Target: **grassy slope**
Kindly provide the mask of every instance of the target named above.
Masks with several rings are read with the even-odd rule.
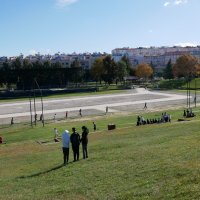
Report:
[[[48,124],[45,128],[39,127],[32,129],[25,127],[16,127],[0,130],[0,132],[10,143],[0,146],[0,153],[1,161],[0,170],[1,174],[0,179],[1,194],[0,199],[182,199],[199,199],[200,195],[200,173],[199,169],[200,165],[200,133],[198,116],[194,119],[188,122],[176,122],[176,120],[182,113],[182,111],[170,111],[174,120],[172,123],[149,125],[137,127],[135,125],[136,116],[117,117],[115,116],[107,116],[96,121],[98,127],[101,131],[95,133],[91,133],[89,137],[89,160],[81,160],[76,163],[71,163],[65,167],[61,167],[62,159],[61,144],[45,145],[39,145],[34,140],[43,139],[48,140],[52,137],[54,124]],[[60,131],[66,128],[70,130],[72,126],[80,127],[85,123],[91,130],[91,121],[83,122],[71,122],[61,123],[56,126]],[[117,124],[117,129],[111,132],[105,130],[106,124],[113,122]],[[152,113],[145,115],[149,118],[160,115],[160,113]],[[70,149],[70,162],[72,159],[72,152]]]

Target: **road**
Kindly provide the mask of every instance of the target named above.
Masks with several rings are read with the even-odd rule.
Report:
[[[67,110],[68,112],[68,117],[78,117],[80,108],[82,111],[82,115],[85,116],[93,114],[97,115],[105,113],[106,107],[107,105],[109,113],[124,112],[142,112],[145,102],[147,103],[147,110],[156,110],[154,109],[173,107],[179,105],[186,105],[186,95],[170,93],[168,92],[161,92],[145,90],[144,88],[138,88],[131,90],[123,92],[125,93],[106,95],[98,95],[83,97],[71,97],[67,98],[55,99],[44,100],[43,104],[44,106],[44,115],[45,119],[53,119],[53,117],[56,113],[56,119],[64,118]],[[22,102],[8,103],[0,103],[0,124],[4,124],[9,123],[12,117],[14,118],[14,122],[18,122],[27,121],[30,119],[30,102],[20,101]],[[36,107],[36,112],[39,117],[41,113],[41,102],[37,99],[35,103]],[[34,115],[34,105],[32,99],[32,111]]]

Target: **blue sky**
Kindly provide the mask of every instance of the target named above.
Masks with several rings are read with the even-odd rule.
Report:
[[[120,47],[131,47],[168,46],[190,44],[195,45],[200,44],[200,28],[199,24],[200,14],[199,10],[200,6],[200,0],[0,0],[0,6],[1,10],[0,15],[0,56],[15,56],[21,53],[25,55],[32,54],[39,52],[42,54],[53,54],[58,52],[63,53],[70,53],[75,52],[79,53],[90,52],[105,52],[110,53],[112,49]]]

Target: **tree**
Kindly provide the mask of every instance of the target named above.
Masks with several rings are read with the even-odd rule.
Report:
[[[9,63],[7,59],[3,64],[2,68],[0,68],[0,82],[1,84],[5,84],[8,89],[9,89],[11,84],[15,82],[14,78],[15,76],[13,74],[13,70],[11,70],[11,65],[10,67]]]
[[[26,69],[31,69],[32,67],[32,65],[28,59],[24,59],[23,62],[23,67],[21,68]]]
[[[22,63],[19,57],[18,56],[14,62],[13,60],[12,67],[12,68],[18,70],[22,68]]]
[[[43,65],[44,68],[46,69],[50,69],[51,68],[51,64],[50,61],[45,61]]]
[[[173,79],[174,78],[173,74],[173,70],[172,66],[171,59],[170,59],[167,64],[165,69],[164,70],[163,77],[166,79]]]
[[[77,83],[82,81],[83,80],[84,72],[80,64],[80,61],[77,59],[75,59],[71,64],[71,79],[77,86]]]
[[[105,82],[106,83],[110,84],[116,79],[117,69],[115,61],[112,59],[110,55],[106,56],[103,60],[103,66],[104,70],[103,77],[102,77]]]
[[[99,81],[100,81],[101,84],[102,76],[104,71],[103,62],[103,58],[99,58],[95,59],[95,60],[91,68],[90,72],[92,76],[92,77],[96,82]]]
[[[126,63],[127,69],[128,74],[130,74],[130,73],[132,66],[130,59],[129,60],[128,56],[124,55],[121,60],[122,61],[124,61]]]
[[[71,68],[76,68],[81,67],[80,62],[78,59],[75,59],[71,64]]]
[[[125,78],[124,77],[128,75],[128,71],[127,66],[125,62],[121,60],[121,62],[120,60],[117,64],[117,79],[118,77],[119,81],[121,81]]]
[[[152,79],[155,75],[156,77],[156,71],[155,66],[151,60],[150,67],[152,68],[153,72],[151,76]]]
[[[153,72],[153,70],[149,64],[143,63],[141,64],[139,64],[136,70],[136,76],[138,76],[140,78],[144,78],[146,82],[146,80],[151,76],[152,76]]]
[[[198,78],[200,74],[200,64],[199,63],[195,66],[196,70],[196,74],[195,74]]]
[[[63,68],[62,67],[62,66],[60,62],[57,62],[52,64],[49,66],[55,69]],[[46,65],[45,64],[45,66],[46,66]]]
[[[198,62],[197,58],[191,55],[184,55],[180,57],[179,57],[176,62],[176,63],[173,67],[173,72],[174,76],[179,77],[187,77],[195,75],[196,70],[196,66]]]

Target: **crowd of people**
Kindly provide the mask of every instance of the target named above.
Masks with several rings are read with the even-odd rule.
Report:
[[[137,118],[137,122],[136,124],[137,126],[142,125],[151,124],[160,123],[171,122],[171,115],[166,113],[167,112],[163,113],[162,114],[160,118],[146,119],[142,116],[138,116]]]

